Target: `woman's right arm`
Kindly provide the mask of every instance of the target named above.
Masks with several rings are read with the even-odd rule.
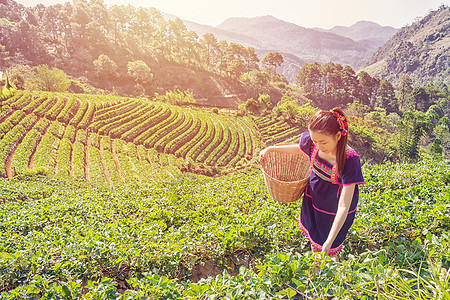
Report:
[[[284,145],[270,146],[264,149],[260,152],[260,157],[262,157],[266,154],[272,152],[276,152],[292,154],[300,154],[301,152],[301,150],[298,144],[290,144],[288,145]]]

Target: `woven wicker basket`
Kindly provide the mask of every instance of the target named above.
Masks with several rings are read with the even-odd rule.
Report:
[[[288,203],[296,201],[301,197],[309,181],[310,167],[309,157],[305,153],[297,154],[291,154],[275,152],[269,152],[262,157],[260,161],[267,188],[271,196],[277,201],[283,203]]]

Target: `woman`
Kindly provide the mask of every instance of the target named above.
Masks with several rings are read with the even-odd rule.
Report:
[[[302,151],[310,157],[311,169],[309,183],[305,191],[303,199],[300,218],[298,222],[299,227],[308,238],[311,243],[312,250],[317,252],[321,251],[330,256],[336,256],[342,248],[344,240],[354,220],[359,196],[358,185],[364,184],[361,168],[360,158],[356,151],[347,145],[348,133],[348,125],[346,116],[341,109],[335,108],[330,111],[319,111],[309,120],[308,131],[302,134],[299,145],[285,145],[268,147],[261,152],[261,157],[272,151],[297,154]]]

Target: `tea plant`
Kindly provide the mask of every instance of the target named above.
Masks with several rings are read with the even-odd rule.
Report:
[[[404,164],[366,165],[363,170],[366,182],[361,191],[357,217],[338,262],[311,252],[307,241],[295,224],[300,212],[300,203],[280,204],[269,198],[259,169],[250,169],[218,178],[186,176],[155,182],[108,187],[96,186],[84,181],[66,181],[46,176],[26,175],[13,180],[0,179],[0,285],[2,299],[67,299],[81,297],[88,299],[322,299],[330,298],[347,299],[447,299],[450,286],[450,237],[448,233],[450,205],[450,167],[448,163],[422,162],[414,165]]]

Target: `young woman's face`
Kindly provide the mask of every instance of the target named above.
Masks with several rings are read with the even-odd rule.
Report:
[[[341,137],[341,133],[337,131],[336,135],[331,135],[323,133],[312,131],[310,131],[310,135],[312,140],[316,147],[318,147],[321,152],[328,154],[336,154],[337,144]]]

